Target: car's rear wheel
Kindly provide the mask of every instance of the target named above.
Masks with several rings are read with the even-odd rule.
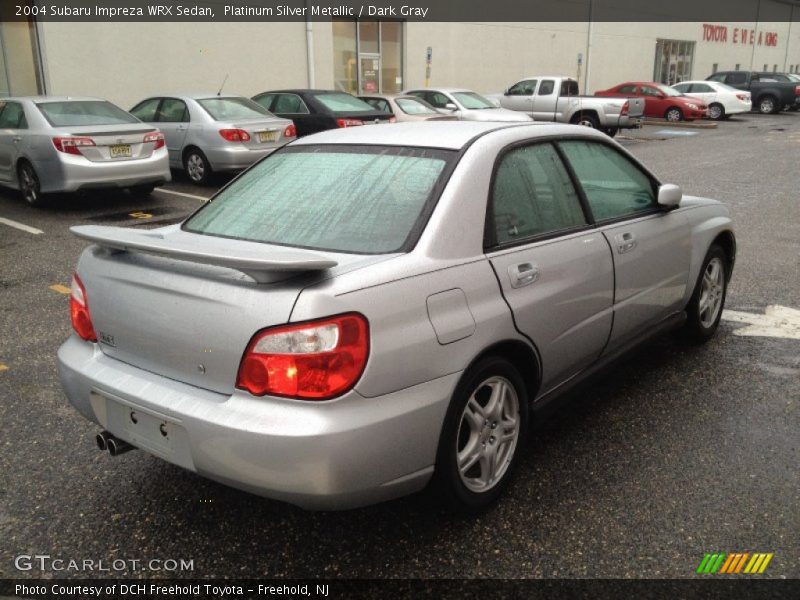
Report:
[[[777,103],[775,98],[772,96],[763,96],[759,101],[758,107],[761,114],[772,114],[778,112],[780,108]]]
[[[591,114],[580,113],[573,119],[573,123],[594,129],[599,129],[599,123],[598,118]]]
[[[721,318],[727,291],[728,277],[730,270],[727,255],[721,247],[715,244],[711,246],[706,256],[691,299],[687,307],[687,318],[686,329],[687,337],[692,341],[699,343],[707,342],[713,336],[717,329]]]
[[[684,117],[682,112],[679,108],[675,107],[670,107],[665,113],[665,120],[672,122],[677,122],[682,121]]]
[[[40,182],[35,170],[31,164],[27,162],[21,162],[18,168],[18,182],[20,191],[24,200],[31,206],[40,206],[43,202],[43,196],[41,192],[41,187]]]
[[[194,183],[198,185],[203,185],[208,183],[211,173],[211,168],[209,163],[202,151],[196,148],[192,148],[187,150],[184,156],[184,169],[189,179]]]
[[[717,103],[712,103],[708,108],[708,117],[713,120],[719,120],[725,118],[725,109],[721,104]]]
[[[488,357],[479,361],[464,375],[455,392],[446,416],[439,444],[434,481],[434,487],[449,506],[455,510],[469,512],[486,508],[496,500],[507,485],[518,458],[525,435],[527,422],[527,396],[524,382],[515,367],[505,359],[498,357]]]

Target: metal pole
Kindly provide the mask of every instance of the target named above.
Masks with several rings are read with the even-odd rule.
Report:
[[[594,0],[589,0],[589,16],[587,38],[587,43],[585,67],[585,79],[583,89],[583,94],[589,94],[590,73],[591,63],[591,52],[593,40],[593,6]]]
[[[754,33],[758,34],[758,29],[760,14],[760,10],[761,0],[758,0],[757,6],[755,26]],[[751,60],[750,65],[750,71],[754,71],[754,59],[756,43],[755,39],[753,39],[752,42]]]

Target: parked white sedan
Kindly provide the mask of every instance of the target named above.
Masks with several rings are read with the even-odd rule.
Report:
[[[723,83],[707,80],[709,81],[687,81],[676,84],[671,87],[684,94],[699,98],[708,105],[708,117],[713,120],[724,119],[734,114],[746,113],[752,111],[752,104],[750,92],[740,90]]]

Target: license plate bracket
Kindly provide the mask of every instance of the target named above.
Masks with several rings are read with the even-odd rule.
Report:
[[[129,144],[117,144],[109,146],[111,158],[117,158],[130,157],[132,156],[131,145]]]
[[[260,143],[269,143],[277,141],[278,137],[278,131],[271,130],[273,131],[261,131],[257,132],[258,138]]]

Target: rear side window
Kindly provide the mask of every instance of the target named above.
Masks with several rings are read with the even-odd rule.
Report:
[[[27,122],[25,118],[24,110],[21,104],[16,102],[7,102],[0,113],[0,129],[27,129]]]
[[[494,231],[494,244],[504,244],[518,240],[583,226],[586,222],[577,193],[564,166],[554,148],[549,144],[537,144],[512,150],[503,155],[496,170],[492,189],[490,214]]]
[[[617,93],[622,94],[635,94],[636,92],[637,86],[635,85],[624,85],[618,89]]]
[[[567,141],[559,143],[584,192],[595,219],[599,221],[624,217],[655,208],[657,204],[652,180],[632,162],[619,152],[601,143],[582,141]]]
[[[139,119],[145,122],[154,122],[156,119],[156,112],[161,99],[162,98],[153,98],[151,99],[145,100],[134,107],[130,112]]]
[[[37,103],[37,107],[49,123],[55,127],[130,124],[139,122],[137,118],[109,102],[92,100],[84,101],[73,100],[75,101],[58,101]]]
[[[222,98],[209,98],[197,100],[198,104],[216,121],[225,121],[241,119],[254,119],[272,116],[270,112],[255,102],[247,98],[231,97],[224,97]]]
[[[543,80],[540,85],[538,90],[537,95],[549,95],[553,93],[555,86],[555,82],[552,80]]]
[[[185,103],[181,100],[173,98],[164,98],[158,114],[158,121],[161,122],[173,123],[188,122],[189,118],[187,107]]]
[[[375,109],[385,112],[392,112],[388,103],[386,100],[379,98],[364,98],[362,99]]]
[[[274,244],[351,253],[378,254],[402,251],[419,233],[435,203],[434,190],[447,164],[457,153],[440,150],[371,146],[298,146],[286,148],[272,155],[241,175],[185,223],[184,229],[199,233]]]
[[[713,93],[714,89],[707,84],[703,84],[695,83],[697,84],[692,84],[691,89],[691,93]]]
[[[306,105],[301,98],[301,97],[295,94],[280,94],[277,97],[273,110],[277,113],[308,114],[309,111]]]

